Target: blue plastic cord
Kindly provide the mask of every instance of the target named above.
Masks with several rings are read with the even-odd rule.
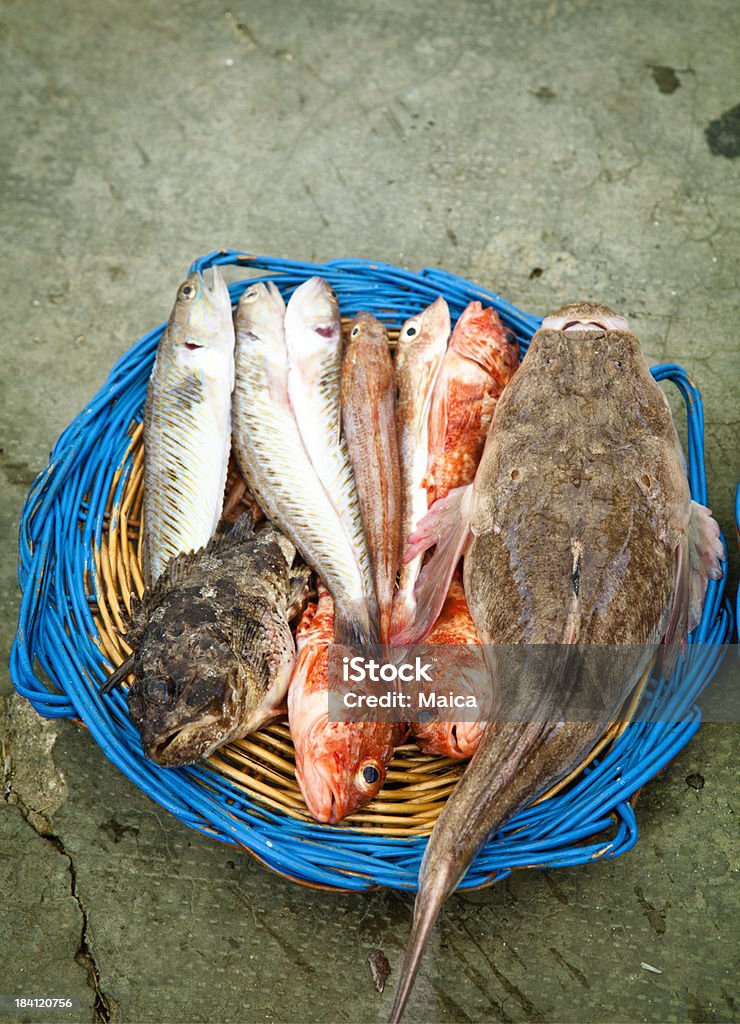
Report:
[[[110,760],[133,782],[186,825],[210,837],[247,848],[276,871],[303,882],[358,891],[380,886],[414,891],[427,839],[369,835],[356,828],[320,825],[297,820],[260,805],[208,763],[181,769],[163,769],[145,759],[121,691],[100,698],[99,687],[111,670],[98,644],[85,578],[96,588],[93,549],[99,546],[115,473],[121,472],[111,500],[115,516],[131,467],[129,447],[132,428],[139,422],[162,324],[149,332],[116,362],[106,383],[57,440],[48,465],[32,485],[26,500],[20,525],[18,578],[23,594],[11,656],[11,674],[15,687],[43,716],[79,719]],[[696,699],[717,669],[723,652],[714,646],[678,668],[670,681],[651,683],[637,720],[563,792],[514,816],[481,851],[459,888],[490,884],[520,867],[574,865],[627,852],[637,841],[637,826],[630,798],[678,753],[700,725]],[[404,321],[443,293],[454,318],[475,298],[492,305],[525,349],[542,320],[519,310],[500,296],[443,270],[428,268],[416,273],[383,263],[347,258],[318,265],[228,251],[215,251],[195,261],[193,269],[204,270],[214,265],[243,267],[252,276],[228,286],[233,303],[253,280],[274,280],[286,297],[310,275],[326,277],[337,293],[343,316],[369,308],[390,327],[400,327]],[[654,379],[674,382],[686,402],[688,427],[687,468],[692,498],[706,504],[703,408],[700,393],[682,368],[671,364],[653,368]],[[733,615],[723,580],[710,582],[701,622],[689,642],[722,645],[733,632]],[[740,487],[736,510],[740,524]]]

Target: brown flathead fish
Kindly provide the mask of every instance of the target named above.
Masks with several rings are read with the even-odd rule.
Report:
[[[566,307],[542,323],[520,368],[496,408],[491,434],[473,485],[450,494],[431,509],[425,530],[440,539],[433,559],[445,560],[465,548],[464,590],[499,693],[494,714],[476,754],[434,827],[422,864],[411,937],[406,950],[393,1018],[400,1019],[426,944],[442,904],[459,883],[479,848],[507,819],[574,768],[596,743],[605,725],[649,665],[662,638],[678,640],[697,623],[708,577],[720,578],[723,553],[719,530],[707,509],[691,502],[680,445],[667,401],[651,376],[637,339],[624,320],[605,308],[585,303]],[[574,714],[584,694],[600,698],[602,713]],[[437,566],[439,580],[449,577],[449,567]],[[594,657],[606,648],[611,658]]]

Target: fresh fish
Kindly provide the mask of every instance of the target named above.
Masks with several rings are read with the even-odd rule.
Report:
[[[167,325],[159,343],[147,393],[144,422],[144,523],[143,566],[145,583],[154,584],[169,560],[180,553],[196,550],[207,543],[217,527],[222,507],[231,439],[231,395],[234,384],[234,331],[228,290],[218,268],[214,267],[211,287],[207,286],[200,272],[192,273],[180,287]]]
[[[401,527],[402,548],[427,511],[427,496],[424,484],[427,466],[429,410],[434,387],[450,333],[449,309],[442,295],[420,314],[407,320],[400,333],[396,351],[395,374],[397,393],[396,418],[401,470],[402,504]],[[391,631],[393,639],[406,628],[415,617],[416,607],[414,588],[421,566],[421,556],[400,565],[398,587],[393,605]]]
[[[365,644],[372,634],[364,580],[353,549],[336,512],[314,470],[302,440],[288,397],[288,363],[283,324],[285,305],[277,287],[271,282],[254,284],[243,293],[237,310],[236,385],[234,393],[233,440],[235,453],[243,475],[268,517],[290,537],[302,556],[328,585],[337,607],[335,642],[352,646]]]
[[[146,591],[141,605],[132,613],[132,625],[127,638],[134,649],[133,664],[134,680],[128,692],[129,715],[139,731],[146,756],[166,767],[190,764],[228,742],[252,732],[276,715],[283,703],[296,654],[289,623],[296,597],[296,574],[290,575],[295,549],[287,539],[269,524],[255,534],[248,514],[243,516],[224,534],[217,535],[199,552],[180,555],[170,562],[152,590]],[[306,583],[306,569],[299,587]]]
[[[450,678],[450,686],[458,695],[468,691],[481,700],[488,689],[485,659],[476,646],[480,641],[468,608],[460,576],[456,573],[452,581],[440,615],[433,628],[425,639],[425,645],[468,645],[470,649],[466,653],[466,664],[463,669],[457,660],[452,659],[448,671],[455,676]],[[425,753],[441,755],[458,759],[469,759],[475,753],[484,731],[486,723],[482,721],[444,721],[412,722],[412,731],[417,743]],[[445,688],[445,678],[435,675],[435,687],[439,692]],[[465,691],[463,675],[468,677],[468,687]]]
[[[495,677],[504,696],[468,768],[445,807],[430,838],[420,872],[420,886],[393,1017],[399,1021],[433,925],[445,899],[457,886],[479,848],[506,820],[577,765],[597,741],[608,719],[653,659],[659,640],[678,641],[697,623],[708,578],[720,578],[724,553],[718,528],[707,509],[691,502],[680,445],[667,401],[652,378],[636,337],[620,318],[604,307],[581,304],[564,308],[545,321],[496,410],[490,437],[473,485],[452,492],[429,510],[438,537],[457,532],[459,540],[439,543],[433,557],[448,561],[467,539],[463,578],[470,611],[494,672],[503,665],[493,655],[500,645],[525,645],[518,678]],[[601,679],[589,673],[588,645],[619,645],[618,672],[605,667]],[[584,690],[591,688],[601,695],[604,714],[599,721],[574,720],[573,710]],[[550,671],[542,672],[542,651],[556,651]],[[435,571],[442,581],[449,571],[440,565]]]
[[[428,467],[425,482],[429,506],[452,489],[472,482],[480,460],[497,401],[519,365],[519,345],[516,337],[504,327],[494,309],[475,301],[468,305],[458,320],[445,353],[433,393],[429,418],[429,442]]]
[[[341,433],[341,385],[342,335],[339,308],[334,292],[325,280],[315,276],[299,286],[291,296],[285,315],[285,338],[288,354],[288,396],[304,446],[315,471],[337,513],[357,562],[363,581],[363,597],[366,615],[370,623],[370,640],[378,640],[378,612],[371,560],[364,528],[360,503],[347,444]]]
[[[395,380],[385,327],[370,312],[360,312],[351,324],[343,362],[341,396],[343,430],[354,472],[373,568],[379,611],[381,643],[388,644],[390,636],[390,621],[396,574],[401,555],[400,544],[400,469],[395,418]]]
[[[332,642],[334,612],[331,597],[325,587],[319,582],[318,605],[311,602],[304,613],[296,634],[298,653],[288,692],[289,725],[296,755],[296,777],[310,812],[317,821],[335,823],[369,803],[381,789],[395,749],[403,740],[407,727],[398,723],[370,722],[342,723],[328,721],[328,690],[329,646]]]

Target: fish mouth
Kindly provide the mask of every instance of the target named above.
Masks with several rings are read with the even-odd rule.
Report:
[[[226,283],[218,266],[214,266],[210,268],[210,285],[205,276],[208,271],[203,272],[199,270],[196,273],[197,280],[202,294],[208,302],[218,306],[225,304],[231,305],[231,301]]]
[[[309,766],[304,764],[301,787],[308,808],[314,818],[321,823],[336,824],[353,809],[345,799],[340,782],[336,775],[336,765],[332,756],[318,759]]]
[[[176,726],[166,732],[144,738],[143,746],[147,757],[163,767],[177,767],[191,764],[210,753],[217,741],[213,741],[209,727],[217,720],[209,715],[208,719]]]
[[[564,315],[554,315],[546,317],[542,322],[541,329],[546,330],[560,331],[571,334],[582,332],[632,331],[630,325],[626,318],[614,314],[600,315],[592,317],[585,315],[581,316],[575,315],[571,312]]]

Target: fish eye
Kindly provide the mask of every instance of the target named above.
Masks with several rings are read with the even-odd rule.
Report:
[[[259,290],[256,286],[252,286],[245,291],[243,295],[243,300],[247,302],[254,302],[258,298],[259,294]]]
[[[417,328],[412,325],[406,328],[405,333],[407,337],[414,337],[417,333]]]
[[[359,768],[357,773],[356,780],[359,788],[368,791],[375,787],[381,778],[381,763],[374,759],[370,759],[362,763]]]
[[[351,337],[356,337],[359,333],[359,325],[357,325],[352,329],[351,333]]]
[[[197,289],[192,283],[188,281],[181,286],[178,297],[187,301],[189,301],[194,298],[197,293]]]
[[[145,696],[147,700],[152,703],[162,704],[166,702],[169,692],[169,688],[165,679],[159,677],[155,677],[147,680],[145,688]]]
[[[513,346],[517,344],[517,339],[515,335],[507,331],[507,340],[509,344]]]

